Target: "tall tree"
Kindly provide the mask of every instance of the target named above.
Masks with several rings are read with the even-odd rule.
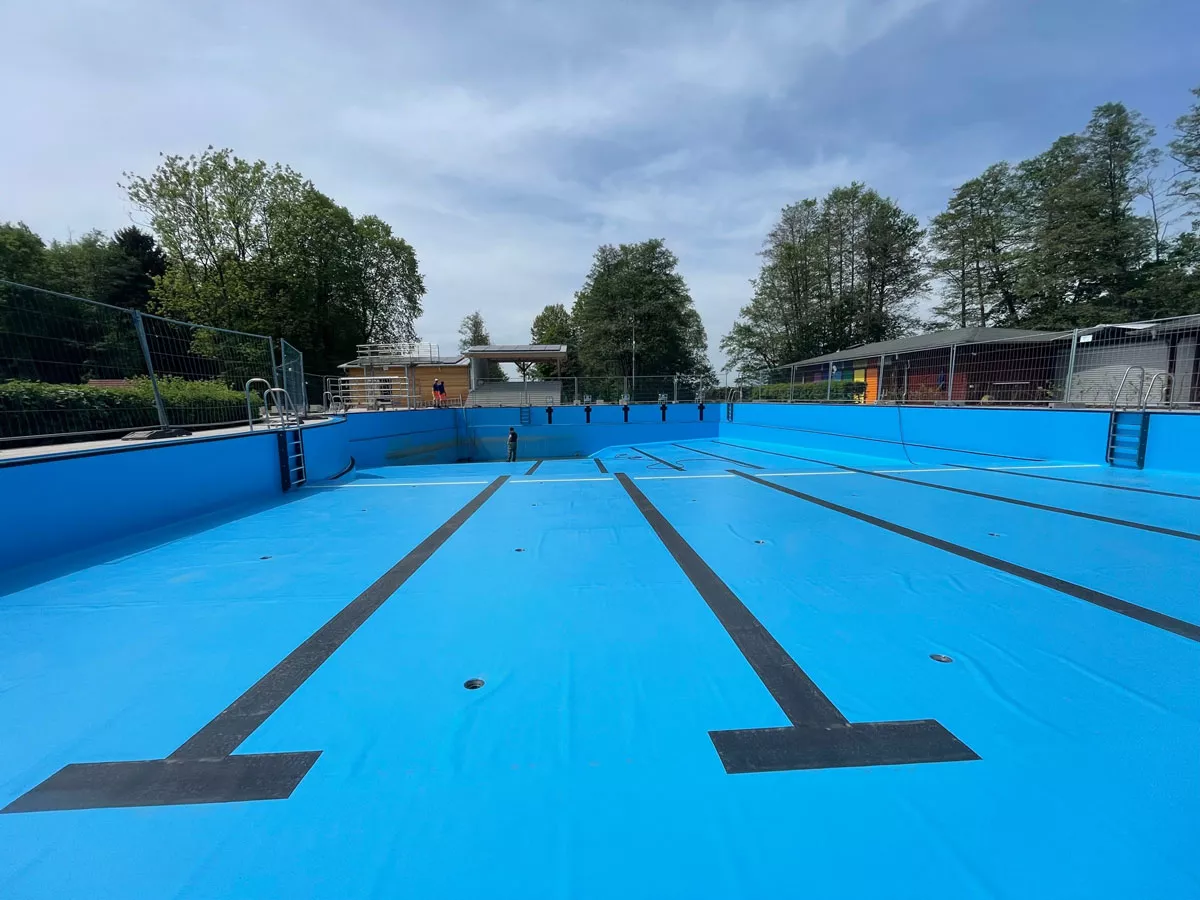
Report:
[[[980,176],[961,185],[952,196],[946,211],[934,218],[931,224],[930,239],[932,273],[940,282],[943,302],[934,308],[935,324],[958,327],[995,324],[1016,325],[1020,323],[1019,298],[1015,291],[1018,235],[1013,177],[1010,167],[1002,163],[990,167]]]
[[[167,265],[166,257],[152,236],[133,226],[129,226],[116,232],[108,244],[112,273],[109,294],[104,298],[97,298],[118,306],[145,311],[149,306],[156,279],[165,276]]]
[[[148,216],[168,255],[169,267],[154,289],[154,306],[179,318],[223,327],[283,336],[303,350],[310,371],[327,371],[355,355],[355,345],[366,341],[413,340],[424,288],[413,249],[380,220],[369,215],[358,220],[289,167],[239,159],[230,151],[209,149],[197,157],[166,156],[151,176],[127,175],[129,197]]]
[[[473,346],[485,346],[491,344],[491,339],[480,311],[476,310],[463,318],[458,331],[460,337],[459,350],[464,352]],[[508,377],[498,362],[488,361],[487,378],[497,380],[507,381]]]
[[[705,331],[682,276],[677,272],[678,260],[660,238],[633,244],[604,245],[597,249],[583,287],[577,293],[571,317],[579,345],[579,358],[584,374],[596,376],[691,374],[715,383],[715,376],[707,359]]]
[[[578,344],[575,336],[570,313],[563,304],[549,304],[534,319],[531,328],[531,341],[536,344],[567,345],[568,358],[560,367],[555,364],[538,364],[536,368],[539,378],[553,378],[560,374],[566,378],[580,375]]]
[[[721,343],[732,364],[744,370],[774,367],[849,346],[900,336],[913,326],[912,308],[927,280],[922,255],[923,232],[916,218],[866,186],[857,183],[833,190],[823,200],[808,199],[785,208],[759,254],[764,261],[758,277],[752,282],[753,296]]]
[[[37,285],[41,283],[44,271],[46,246],[41,238],[22,222],[14,223],[0,223],[0,279],[19,283]]]
[[[1196,99],[1189,110],[1175,122],[1175,136],[1168,146],[1170,155],[1179,168],[1175,175],[1174,186],[1176,192],[1199,217],[1200,215],[1200,86],[1191,90]]]

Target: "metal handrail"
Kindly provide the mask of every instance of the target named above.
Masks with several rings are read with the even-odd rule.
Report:
[[[270,382],[263,378],[253,378],[246,382],[245,391],[249,430],[254,431],[254,419],[250,398],[251,386],[257,383],[265,384],[267,389],[263,391],[263,412],[268,430],[272,427],[269,409],[271,398],[274,398],[279,412],[280,423],[278,427],[282,430],[289,427],[288,416],[290,412],[293,427],[299,427],[302,423],[301,416],[286,389],[271,386]]]
[[[1141,373],[1141,377],[1137,394],[1135,396],[1135,400],[1142,398],[1145,385],[1145,369],[1141,366],[1129,366],[1124,374],[1117,391],[1113,399],[1113,410],[1118,409],[1121,395],[1128,380],[1132,372],[1136,369]]]
[[[1168,398],[1167,405],[1169,409],[1173,404],[1173,399],[1171,389],[1173,379],[1170,373],[1160,371],[1154,374],[1142,398],[1141,409],[1146,410],[1150,397],[1157,381],[1160,377],[1164,378],[1164,392]]]
[[[326,413],[338,415],[345,413],[346,409],[344,399],[339,396],[335,397],[331,391],[323,391],[322,404]]]
[[[248,423],[251,431],[253,431],[254,425],[254,417],[251,405],[251,386],[255,384],[260,383],[266,386],[266,390],[263,395],[264,411],[264,415],[266,414],[267,400],[267,392],[272,389],[272,385],[267,379],[259,377],[248,380],[245,385],[245,393]]]

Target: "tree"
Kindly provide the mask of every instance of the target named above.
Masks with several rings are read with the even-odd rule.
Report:
[[[128,226],[115,233],[107,246],[110,256],[110,278],[109,289],[104,301],[122,307],[144,311],[148,309],[156,279],[166,275],[167,259],[152,236],[133,226]]]
[[[549,304],[534,319],[531,329],[531,340],[534,344],[567,345],[568,358],[560,367],[556,364],[542,363],[537,365],[536,370],[540,378],[547,379],[560,376],[573,377],[580,375],[578,348],[570,313],[563,304]]]
[[[459,328],[460,341],[459,350],[464,352],[473,346],[483,346],[490,345],[491,339],[480,311],[476,310],[464,317]],[[508,381],[507,375],[496,361],[488,361],[487,374],[488,379]]]
[[[1013,174],[1006,163],[990,166],[981,176],[962,184],[952,196],[946,211],[934,218],[931,224],[930,239],[932,274],[940,280],[943,302],[934,308],[936,325],[960,327],[981,326],[998,323],[1014,326],[1020,323],[1018,295],[1014,292],[1017,231]]]
[[[571,316],[579,348],[579,363],[586,376],[604,376],[690,374],[715,384],[715,376],[707,359],[705,331],[682,276],[677,272],[678,260],[660,238],[633,244],[603,245],[595,253],[591,269],[576,296]]]
[[[928,278],[921,253],[923,232],[917,219],[863,184],[857,183],[833,190],[823,200],[808,199],[784,208],[779,221],[767,236],[760,255],[764,261],[758,277],[752,281],[753,297],[720,345],[729,354],[730,364],[745,371],[775,367],[846,347],[901,336],[915,324],[911,311]]]
[[[289,167],[239,159],[229,151],[210,148],[198,157],[167,156],[149,177],[126,174],[129,197],[148,217],[166,252],[169,266],[153,290],[153,307],[178,318],[233,329],[282,336],[303,350],[310,371],[326,371],[354,356],[358,342],[416,339],[414,323],[425,291],[414,250],[377,217],[356,218]]]
[[[0,223],[0,279],[19,283],[36,285],[41,283],[44,269],[46,248],[43,240],[22,222],[14,223]]]
[[[1174,179],[1174,191],[1200,216],[1200,86],[1191,90],[1196,100],[1188,111],[1175,122],[1176,137],[1168,144],[1169,154],[1179,167]]]
[[[1096,108],[1084,134],[1084,144],[1088,159],[1088,176],[1097,182],[1102,205],[1101,242],[1097,249],[1096,274],[1103,295],[1115,301],[1109,305],[1119,305],[1120,298],[1135,286],[1136,273],[1148,258],[1153,244],[1152,226],[1148,219],[1134,212],[1134,204],[1154,160],[1150,147],[1155,131],[1141,113],[1130,111],[1121,103],[1109,103]]]

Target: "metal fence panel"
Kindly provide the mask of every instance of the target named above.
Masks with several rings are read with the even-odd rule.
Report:
[[[302,412],[308,411],[308,401],[306,395],[306,383],[303,362],[303,354],[285,340],[280,340],[280,376],[281,385],[288,394],[296,408]]]
[[[966,343],[900,353],[786,367],[744,374],[737,383],[746,401],[1025,406],[1187,408],[1200,407],[1200,319],[1200,315],[1028,335],[999,341]]]
[[[271,338],[144,314],[142,318],[148,346],[150,361],[166,406],[168,423],[172,426],[189,428],[239,425],[246,421],[244,389],[250,378],[262,378],[275,384]]]
[[[74,297],[0,281],[0,443],[11,446],[87,436],[97,438],[112,437],[134,429],[154,427],[159,424],[152,387],[131,311]]]

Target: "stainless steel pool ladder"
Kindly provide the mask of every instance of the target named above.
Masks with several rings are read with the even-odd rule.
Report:
[[[248,381],[245,387],[249,429],[254,430],[254,417],[251,400],[251,387],[257,383],[267,386],[263,392],[263,412],[266,428],[278,430],[282,480],[285,490],[304,484],[307,479],[302,430],[302,418],[286,389],[271,386],[266,379],[256,378]],[[278,411],[278,427],[273,424],[270,409],[272,399]]]
[[[1106,462],[1115,467],[1142,469],[1144,465],[1148,438],[1149,414],[1146,409],[1150,390],[1145,390],[1145,369],[1140,366],[1129,366],[1124,374],[1111,408],[1106,453]],[[1131,375],[1136,370],[1142,373],[1133,409],[1120,407],[1120,398]],[[1150,384],[1151,390],[1158,376]]]

